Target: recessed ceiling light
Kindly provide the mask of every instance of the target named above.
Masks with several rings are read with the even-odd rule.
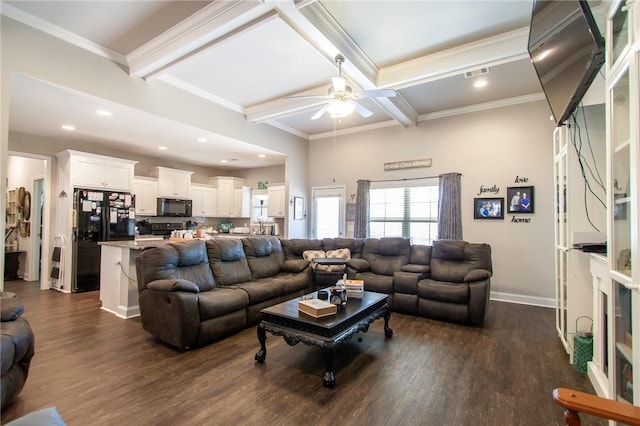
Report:
[[[265,158],[266,156],[266,154],[258,154],[258,157],[261,158]]]
[[[96,111],[96,114],[100,116],[107,117],[112,116],[112,113],[109,111],[102,109],[100,109]]]
[[[222,163],[226,163],[229,161],[225,159],[224,159],[219,161]]]
[[[62,124],[61,128],[68,131],[73,131],[77,129],[75,127],[71,125],[65,125],[67,124],[63,125]]]
[[[486,80],[478,80],[474,84],[473,83],[474,87],[479,88],[484,87],[488,84]]]
[[[158,149],[160,150],[164,150],[162,151],[167,150],[169,149],[165,146],[159,146]]]
[[[204,143],[208,141],[209,140],[203,137],[201,137],[196,140],[199,142]]]

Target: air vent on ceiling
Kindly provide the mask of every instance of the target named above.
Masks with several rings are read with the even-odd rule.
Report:
[[[465,78],[469,78],[476,77],[481,75],[488,74],[489,70],[488,66],[483,68],[481,68],[474,70],[465,72]]]

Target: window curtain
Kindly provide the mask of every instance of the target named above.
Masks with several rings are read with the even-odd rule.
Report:
[[[369,220],[370,216],[369,212],[370,190],[371,180],[357,180],[356,206],[355,211],[354,234],[354,238],[367,238],[369,235]]]
[[[462,230],[461,209],[461,174],[457,173],[447,173],[439,176],[439,192],[438,215],[438,239],[462,240],[463,236]]]

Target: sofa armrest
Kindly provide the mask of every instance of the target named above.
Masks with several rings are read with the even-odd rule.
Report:
[[[1,319],[2,322],[9,321],[13,321],[20,317],[24,311],[23,303],[17,298],[2,298],[2,301],[0,305]]]
[[[187,280],[179,279],[167,279],[163,280],[156,280],[148,283],[147,286],[148,289],[158,291],[165,291],[170,292],[183,291],[193,293],[199,293],[199,289],[197,285],[191,281]]]
[[[368,261],[366,259],[360,258],[356,258],[354,259],[349,259],[348,262],[348,267],[352,268],[356,272],[362,272],[367,271],[370,269],[370,265]]]
[[[393,292],[406,294],[417,295],[418,282],[422,279],[425,278],[423,274],[403,271],[396,271],[393,275]]]
[[[489,279],[492,275],[490,271],[483,269],[474,269],[470,271],[465,275],[464,280],[466,282],[481,281]]]
[[[412,273],[419,274],[424,277],[430,272],[430,266],[428,265],[416,264],[406,264],[401,267],[400,271]]]
[[[280,268],[282,272],[286,272],[297,273],[304,271],[309,266],[310,262],[305,259],[289,259],[284,261]]]
[[[488,308],[490,293],[490,279],[478,281],[469,283],[469,311],[470,323],[475,326],[483,326],[485,316]]]

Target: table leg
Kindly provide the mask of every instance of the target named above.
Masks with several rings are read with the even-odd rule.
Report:
[[[264,327],[262,323],[257,326],[257,336],[261,347],[259,351],[255,355],[255,360],[261,363],[265,361],[266,355],[266,332]]]
[[[391,314],[390,309],[387,309],[384,315],[384,326],[385,336],[389,338],[393,336],[393,330],[389,327],[388,322],[389,324],[390,316]]]
[[[334,388],[335,384],[335,375],[333,371],[334,349],[333,347],[323,347],[323,351],[325,360],[325,372],[323,378],[323,385],[328,388]]]

